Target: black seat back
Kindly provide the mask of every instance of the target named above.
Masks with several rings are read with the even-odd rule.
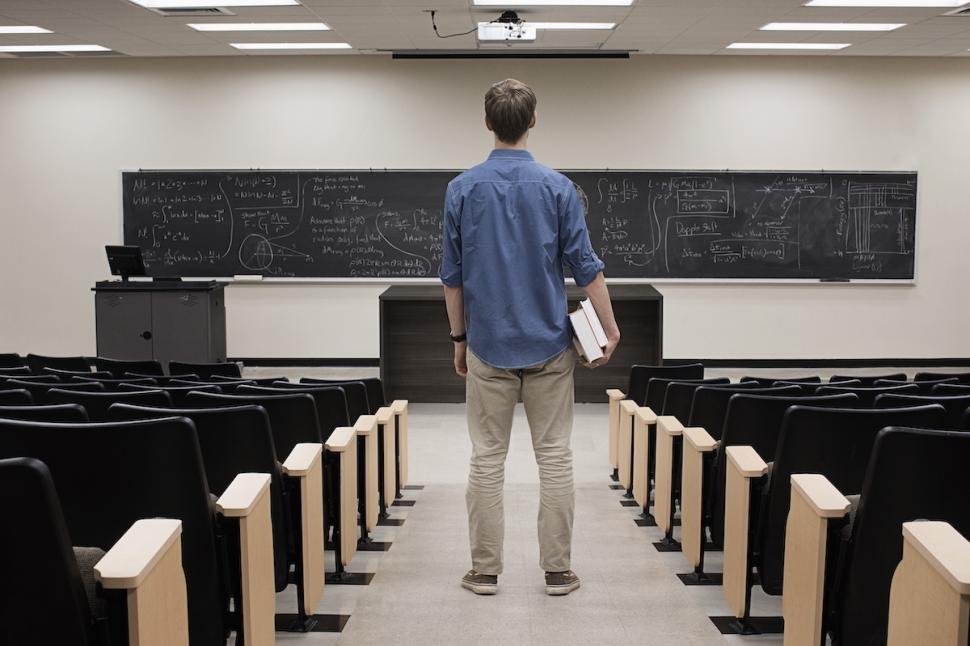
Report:
[[[682,380],[656,377],[648,381],[643,405],[651,408],[656,415],[673,415],[665,410],[667,388],[672,383],[693,383],[699,385],[726,385],[731,383],[729,378],[700,379],[694,380],[686,379]]]
[[[59,496],[68,531],[74,544],[108,550],[134,522],[140,519],[158,517],[182,520],[182,560],[186,583],[190,640],[193,645],[224,646],[227,634],[224,628],[224,614],[228,607],[216,545],[214,518],[197,438],[192,422],[184,418],[166,418],[157,420],[95,424],[56,424],[22,421],[0,420],[0,457],[23,456],[36,458],[47,464]]]
[[[242,386],[237,390],[238,394],[258,396],[265,395],[276,395],[294,393],[308,394],[314,399],[320,431],[326,440],[335,428],[350,426],[352,422],[348,409],[346,393],[342,387],[334,386],[316,386],[296,384],[292,384],[288,387]]]
[[[758,377],[746,376],[741,378],[742,382],[756,381],[762,386],[766,387],[774,385],[777,382],[783,382],[786,384],[805,384],[820,383],[822,379],[818,376],[792,377]]]
[[[943,427],[951,429],[959,429],[965,412],[970,406],[970,393],[958,395],[908,395],[882,394],[876,397],[875,408],[897,408],[933,404],[939,404],[946,409],[947,415]]]
[[[970,372],[956,373],[928,372],[917,372],[914,376],[913,381],[917,382],[924,381],[931,381],[943,379],[956,378],[959,384],[963,384],[970,385]]]
[[[220,393],[223,390],[218,386],[213,385],[193,386],[156,386],[137,384],[122,384],[118,387],[121,391],[136,392],[143,392],[149,390],[158,390],[167,393],[171,398],[173,406],[180,407],[188,406],[187,394],[194,391]]]
[[[914,384],[904,384],[904,385],[880,387],[844,387],[836,385],[829,385],[821,387],[816,390],[816,394],[832,394],[849,393],[856,394],[859,398],[861,407],[874,407],[875,399],[880,394],[919,394],[919,387]]]
[[[0,405],[29,405],[33,403],[33,398],[30,392],[25,389],[2,389],[0,392]]]
[[[98,357],[95,360],[95,366],[98,371],[105,371],[109,372],[116,378],[125,378],[128,373],[136,373],[148,376],[164,376],[164,371],[160,362],[151,360],[121,360]]]
[[[241,378],[241,372],[239,364],[232,362],[206,363],[192,363],[186,362],[170,361],[168,365],[170,375],[180,375],[185,374],[196,375],[202,380],[207,380],[217,375],[234,378]]]
[[[861,491],[861,495],[848,544],[844,548],[838,576],[837,611],[837,621],[830,622],[840,644],[885,644],[887,639],[890,586],[893,574],[902,557],[903,541],[901,526],[904,522],[927,519],[949,522],[961,535],[970,536],[970,510],[964,494],[970,490],[970,434],[901,428],[888,428],[879,432]]]
[[[792,406],[785,413],[769,482],[762,501],[758,529],[753,545],[759,547],[756,563],[763,590],[776,596],[782,593],[785,534],[791,491],[790,478],[793,473],[819,473],[826,476],[835,487],[845,495],[859,494],[877,433],[884,427],[896,425],[932,428],[941,428],[946,416],[945,409],[940,404],[907,408],[891,409],[830,409],[800,406]]]
[[[376,410],[370,403],[367,385],[362,381],[353,381],[336,381],[325,384],[317,384],[316,387],[338,387],[343,390],[346,398],[348,414],[351,425],[362,415],[367,415]],[[294,390],[306,389],[315,385],[302,383],[296,384],[288,382],[276,382],[271,387]]]
[[[816,394],[819,388],[825,387],[831,384],[823,382],[805,382],[783,381],[775,381],[774,386],[797,386],[805,393]],[[862,383],[856,380],[837,382],[838,387],[861,387]]]
[[[63,383],[90,382],[102,383],[107,390],[118,390],[124,384],[138,384],[143,385],[158,386],[159,382],[154,378],[147,377],[137,378],[104,378],[100,377],[88,378],[78,376],[74,376]]]
[[[125,372],[124,377],[133,379],[150,378],[154,379],[159,385],[168,385],[174,380],[182,380],[195,382],[199,381],[197,375],[187,374],[177,375],[159,376],[134,372]]]
[[[221,495],[239,473],[268,473],[271,477],[271,506],[276,583],[276,591],[282,591],[287,585],[289,533],[290,524],[287,499],[280,463],[276,452],[268,415],[263,407],[251,405],[221,408],[171,409],[137,406],[126,404],[113,404],[109,410],[110,417],[116,421],[161,418],[175,416],[191,419],[195,425],[209,489],[215,495]]]
[[[55,388],[77,392],[102,392],[105,390],[104,385],[96,382],[51,383],[44,381],[8,380],[5,387],[10,388],[23,389],[29,391],[35,403],[48,403],[47,395],[50,390]]]
[[[91,368],[89,360],[82,356],[74,356],[58,357],[33,354],[26,355],[26,362],[28,366],[34,374],[42,374],[45,368],[50,368],[69,371],[90,372]]]
[[[959,380],[955,377],[943,379],[906,382],[908,381],[880,380],[875,383],[875,387],[888,387],[906,385],[912,384],[917,386],[919,393],[923,394],[927,394],[931,393],[934,387],[941,384],[959,384]]]
[[[111,378],[112,374],[109,372],[91,371],[90,369],[84,370],[66,370],[47,367],[43,369],[41,374],[50,374],[60,377],[62,381],[67,381],[74,377],[83,377],[82,381],[87,381],[93,378]]]
[[[373,377],[348,380],[331,380],[312,378],[300,378],[300,384],[323,385],[338,385],[342,383],[353,382],[363,383],[366,389],[369,409],[369,414],[376,414],[377,410],[388,405],[382,382],[379,378]]]
[[[11,369],[17,369],[25,367],[27,365],[23,357],[22,357],[17,353],[0,353],[0,370]]]
[[[284,377],[278,377],[240,378],[223,376],[216,374],[211,377],[210,381],[217,384],[222,382],[254,385],[262,385],[267,386],[272,385],[278,382],[284,382],[289,383],[288,379]]]
[[[703,386],[695,390],[687,426],[704,428],[714,439],[720,439],[728,404],[733,395],[739,393],[751,393],[785,395],[796,395],[802,392],[797,386],[783,386],[763,388],[746,386],[742,387],[736,384],[727,387],[709,386]]]
[[[126,403],[149,406],[171,407],[172,401],[168,393],[158,390],[107,393],[99,392],[84,392],[57,388],[49,390],[44,401],[50,403],[74,403],[82,405],[93,422],[109,420],[108,409],[112,403]]]
[[[710,379],[695,381],[671,381],[667,384],[662,405],[662,414],[676,417],[683,425],[688,421],[694,393],[696,389],[705,385],[716,385],[731,386],[729,378],[722,379]],[[661,410],[654,410],[656,414],[661,414]]]
[[[856,408],[859,399],[851,394],[821,396],[756,394],[735,393],[730,397],[726,408],[720,445],[715,453],[711,474],[710,493],[707,501],[712,541],[717,546],[723,545],[725,488],[726,484],[726,448],[730,446],[751,445],[766,462],[773,462],[784,415],[790,406],[797,405],[830,408]]]
[[[84,646],[92,643],[92,617],[68,531],[62,513],[59,499],[47,467],[40,461],[30,458],[0,459],[0,503],[8,520],[8,530],[0,531],[0,567],[3,573],[3,584],[0,588],[0,643],[12,646],[22,644],[58,644]]]
[[[0,418],[49,422],[81,423],[89,421],[87,414],[83,406],[76,404],[58,404],[54,405],[22,405],[0,406]]]
[[[277,455],[287,457],[296,444],[304,442],[321,443],[325,440],[321,434],[314,398],[306,393],[233,395],[195,391],[188,394],[186,400],[191,407],[209,408],[218,407],[234,407],[246,405],[255,405],[263,407],[269,418]]]
[[[881,380],[906,381],[908,376],[904,373],[893,373],[889,374],[870,376],[861,376],[833,375],[828,381],[833,384],[837,382],[841,382],[857,380],[862,383],[862,387],[871,387],[875,386],[875,382]]]
[[[193,387],[198,388],[208,386],[217,388],[224,393],[231,393],[235,392],[237,388],[243,385],[255,385],[255,381],[245,380],[238,380],[230,381],[226,380],[214,381],[212,380],[208,381],[188,380],[179,378],[171,380],[167,385],[174,387]]]
[[[12,367],[0,368],[0,377],[9,376],[27,376],[32,374],[29,368],[25,366],[19,366],[17,367]]]
[[[700,363],[677,366],[662,366],[632,365],[626,393],[626,397],[635,401],[639,407],[646,405],[647,388],[650,380],[656,378],[662,378],[674,380],[695,380],[704,378],[704,366]]]

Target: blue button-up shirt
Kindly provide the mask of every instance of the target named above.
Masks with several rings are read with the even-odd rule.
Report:
[[[540,164],[524,149],[495,149],[486,160],[450,181],[446,194],[443,230],[443,256],[439,276],[444,285],[464,288],[464,304],[469,347],[483,362],[498,368],[517,369],[540,364],[569,348],[572,334],[568,318],[563,265],[568,266],[578,286],[588,285],[605,266],[592,250],[585,220],[585,215],[572,182],[562,174]]]

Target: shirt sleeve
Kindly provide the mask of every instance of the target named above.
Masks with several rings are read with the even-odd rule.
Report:
[[[442,258],[439,273],[439,278],[444,285],[451,287],[462,287],[462,255],[460,223],[460,213],[455,203],[455,191],[450,183],[445,196],[444,216],[442,236]]]
[[[569,268],[578,286],[583,287],[591,283],[604,268],[604,264],[593,251],[588,232],[584,212],[577,195],[575,187],[570,183],[561,199],[560,211],[559,242],[560,251],[563,261]]]

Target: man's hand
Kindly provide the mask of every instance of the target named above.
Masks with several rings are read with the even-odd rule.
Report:
[[[583,362],[583,365],[588,368],[593,369],[607,364],[619,343],[620,338],[619,334],[612,336],[608,336],[608,341],[606,346],[603,351],[605,353],[603,357],[592,362],[591,363]]]
[[[462,342],[460,343],[454,343],[454,363],[456,374],[463,379],[467,377],[467,342]]]

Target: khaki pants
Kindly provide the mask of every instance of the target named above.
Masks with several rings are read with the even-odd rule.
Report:
[[[504,570],[502,556],[504,532],[503,486],[514,410],[521,394],[530,428],[540,479],[540,503],[538,515],[538,535],[540,551],[540,565],[545,572],[569,571],[574,510],[574,493],[572,459],[570,444],[573,419],[575,355],[571,348],[541,365],[520,370],[499,369],[486,364],[469,351],[467,357],[468,372],[466,385],[467,421],[473,449],[466,496],[473,570],[481,574],[498,575]]]

